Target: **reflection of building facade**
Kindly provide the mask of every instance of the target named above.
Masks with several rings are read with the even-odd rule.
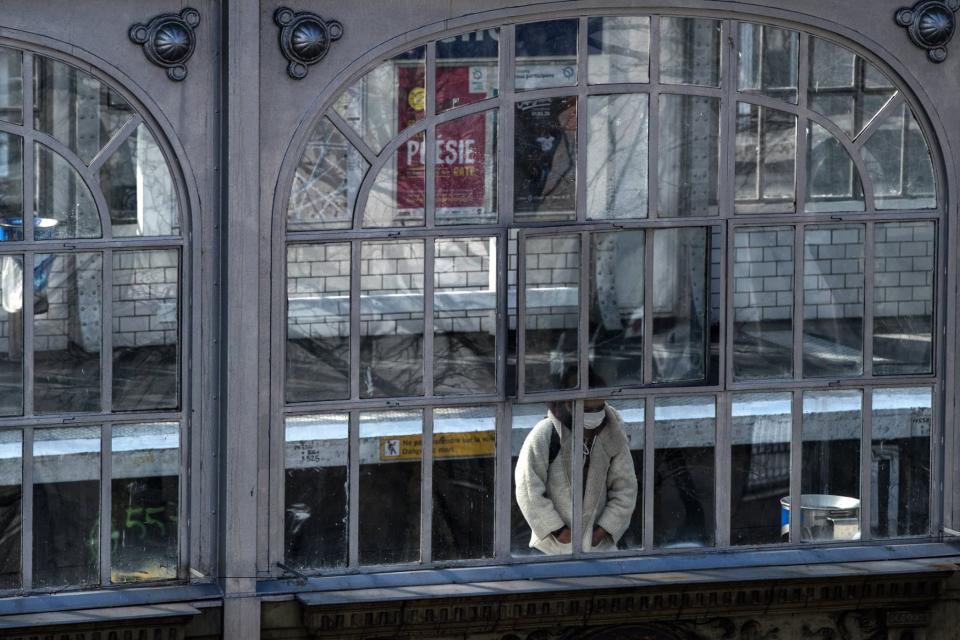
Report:
[[[577,2],[473,7],[466,16],[438,1],[396,7],[360,0],[320,17],[267,0],[212,1],[174,15],[158,4],[109,1],[85,14],[24,2],[0,22],[0,626],[19,637],[336,638],[606,639],[623,638],[950,638],[960,619],[956,337],[955,153],[960,96],[949,82],[960,60],[930,63],[893,18],[900,3],[882,0],[852,28],[852,9],[837,4],[807,15],[781,0],[745,0],[720,7],[670,0],[663,6]],[[517,502],[515,469],[523,443],[549,410],[571,409],[547,466],[582,488],[594,442],[583,417],[601,398],[622,417],[637,484],[636,507],[614,548],[595,548],[575,535],[570,553],[548,556],[531,546],[531,528]],[[189,46],[188,74],[153,67],[162,52],[135,50],[153,14]],[[570,490],[572,531],[591,521],[585,492]],[[327,46],[317,65],[289,60]],[[282,25],[311,24],[286,43]]]

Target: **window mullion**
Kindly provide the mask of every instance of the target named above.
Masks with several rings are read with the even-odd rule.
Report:
[[[794,266],[793,279],[794,283],[793,312],[793,330],[792,334],[793,342],[793,377],[795,381],[803,380],[803,351],[804,311],[803,307],[804,301],[804,265],[805,261],[804,246],[805,224],[799,224],[794,227]]]
[[[23,139],[22,155],[23,217],[23,237],[25,242],[32,242],[34,238],[34,226],[32,213],[34,209],[34,145],[33,136],[28,133]],[[34,125],[34,57],[32,53],[24,51],[22,61],[22,74],[23,124],[25,132],[31,132]],[[23,273],[33,273],[26,269]],[[26,222],[30,217],[30,224]]]
[[[525,395],[525,353],[526,331],[526,302],[525,298],[526,288],[526,275],[525,271],[526,255],[525,245],[527,234],[521,229],[517,236],[517,263],[516,286],[517,292],[516,296],[517,320],[516,375],[517,385],[516,396],[519,402],[523,402]]]
[[[719,214],[721,218],[733,217],[736,192],[735,170],[736,102],[736,69],[737,33],[733,22],[724,20],[721,24],[720,69],[720,86],[723,94],[720,100],[719,137],[719,152],[721,156],[719,160],[718,190]],[[762,142],[757,146],[762,149]]]
[[[573,424],[570,463],[572,467],[570,476],[571,482],[573,514],[571,530],[572,558],[582,557],[584,551],[590,550],[582,548],[584,533],[583,529],[584,523],[583,505],[584,489],[584,460],[583,400],[574,401]],[[585,371],[580,373],[585,376]]]
[[[865,228],[863,278],[864,276],[863,290],[864,294],[863,323],[861,334],[863,338],[863,376],[869,378],[873,376],[874,310],[875,286],[875,223],[867,222]]]
[[[512,472],[512,404],[508,402],[500,402],[496,408],[496,443],[495,482],[494,558],[504,560],[510,558],[511,535],[512,525],[511,521],[512,505]]]
[[[23,311],[21,321],[23,325],[23,343],[22,347],[23,367],[23,416],[28,417],[34,416],[34,321],[33,317],[34,305],[34,279],[31,275],[34,273],[35,255],[33,251],[27,251],[23,257],[23,281],[22,285],[23,293]]]
[[[650,22],[649,59],[649,77],[650,83],[648,125],[648,207],[647,215],[650,220],[658,217],[659,201],[658,185],[659,181],[659,100],[660,89],[659,80],[659,52],[660,20],[659,16],[653,15]]]
[[[112,345],[113,337],[113,251],[107,248],[101,255],[102,272],[101,305],[101,327],[102,331],[100,361],[101,365],[101,405],[103,413],[110,413],[112,409],[113,349]]]
[[[423,301],[423,313],[422,364],[423,386],[426,397],[434,397],[434,290],[434,272],[436,240],[432,238],[425,238],[424,243]]]
[[[803,391],[796,389],[793,392],[791,422],[790,469],[789,491],[790,495],[789,528],[789,543],[796,544],[801,541],[800,527],[801,523],[801,510],[797,507],[801,504],[802,478],[802,413]]]
[[[355,410],[349,412],[348,439],[349,452],[348,457],[348,563],[349,569],[357,569],[359,565],[359,483],[360,479],[359,412]]]
[[[350,274],[350,396],[351,400],[358,400],[360,396],[360,351],[361,311],[360,305],[361,299],[360,293],[361,275],[361,251],[362,241],[355,240],[350,243],[351,247],[350,259],[351,263]]]
[[[653,382],[653,357],[652,353],[653,341],[653,295],[652,288],[645,285],[653,282],[654,262],[654,236],[656,232],[652,229],[646,229],[644,233],[644,252],[643,323],[642,354],[643,358],[642,373],[644,384],[649,384]]]
[[[581,17],[578,23],[578,49],[579,55],[577,61],[578,68],[576,154],[575,187],[576,219],[581,222],[586,220],[587,190],[588,118],[587,77],[587,18]]]
[[[23,428],[22,444],[21,509],[21,582],[23,591],[28,591],[32,589],[33,565],[33,508],[34,503],[33,478],[33,453],[34,431],[32,427]]]
[[[433,407],[426,407],[423,412],[421,447],[421,461],[422,466],[421,481],[420,562],[429,564],[432,560],[432,538],[433,490]]]
[[[100,530],[99,534],[100,560],[100,583],[105,586],[111,584],[111,536],[112,530],[111,517],[112,495],[112,425],[107,424],[100,427],[101,446],[100,451],[100,467],[101,471],[100,492]]]
[[[425,226],[429,229],[435,226],[435,182],[437,147],[436,143],[437,133],[437,128],[433,122],[433,116],[436,111],[436,49],[435,42],[430,42],[426,49],[426,66],[425,73],[426,99],[426,115],[428,123],[426,128],[424,142],[426,149],[424,156],[425,181],[424,188]],[[431,273],[429,270],[424,275]]]
[[[872,539],[871,523],[872,519],[872,507],[871,503],[872,487],[872,437],[873,389],[867,386],[861,394],[862,401],[861,418],[860,471],[860,489],[859,493],[860,501],[860,541],[868,541]]]
[[[655,402],[654,397],[650,396],[645,399],[644,422],[643,480],[641,489],[643,496],[642,508],[643,512],[643,521],[642,545],[645,550],[651,550],[654,546],[654,529],[655,471],[654,466],[655,462],[654,449],[655,444],[654,431],[655,425],[654,418]]]
[[[730,407],[730,393],[721,393],[714,396],[716,405],[715,463],[714,467],[715,477],[715,541],[718,548],[728,547],[730,543],[731,468],[730,470],[732,455],[731,451],[732,441]]]
[[[796,138],[795,187],[795,205],[797,214],[801,214],[805,211],[806,197],[807,167],[807,138],[806,131],[809,121],[801,115],[807,111],[807,91],[809,75],[809,37],[804,33],[800,33],[798,48],[799,63],[798,72],[798,94]]]
[[[500,101],[498,133],[499,141],[497,150],[498,192],[498,206],[500,223],[508,229],[513,222],[514,164],[513,142],[515,121],[514,86],[515,62],[514,39],[514,25],[506,25],[501,28],[499,44],[499,79]],[[508,247],[504,246],[504,252],[508,252]]]

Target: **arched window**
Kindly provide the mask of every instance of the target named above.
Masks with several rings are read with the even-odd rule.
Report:
[[[182,334],[184,269],[183,194],[165,142],[133,98],[92,69],[48,55],[7,46],[0,51],[0,383],[0,590],[23,591],[181,578],[183,529],[181,523],[184,360]]]
[[[575,539],[558,554],[564,558],[930,536],[938,493],[930,449],[940,426],[942,295],[939,243],[945,232],[939,168],[914,99],[867,54],[787,25],[680,15],[596,15],[504,24],[432,40],[374,64],[331,99],[299,146],[286,206],[285,352],[276,376],[282,380],[283,504],[283,563],[299,571],[359,570],[408,563],[431,565],[548,560],[530,544],[554,530],[525,519],[514,495],[514,468],[525,438],[557,402],[571,402],[573,452],[584,446],[583,407],[602,398],[620,414],[639,493],[610,546]],[[598,518],[587,469],[564,452],[571,487],[588,486],[566,498],[574,531]]]

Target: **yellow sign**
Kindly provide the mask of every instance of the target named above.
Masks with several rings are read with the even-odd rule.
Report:
[[[495,455],[495,431],[489,431],[434,434],[433,449],[434,459],[477,457],[489,457]],[[422,456],[422,438],[418,435],[407,435],[403,436],[381,436],[380,441],[380,460],[384,462],[404,460],[419,460]]]
[[[425,108],[425,88],[421,87],[415,87],[408,93],[408,102],[410,107],[416,111],[423,111]]]

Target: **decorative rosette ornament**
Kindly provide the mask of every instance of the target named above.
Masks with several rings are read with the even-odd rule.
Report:
[[[960,0],[922,0],[910,8],[904,7],[897,11],[895,18],[897,23],[906,28],[911,41],[917,46],[927,50],[928,58],[935,63],[943,62],[946,58],[947,52],[946,46],[953,37],[956,28],[955,13],[960,7]]]
[[[343,28],[340,22],[333,20],[324,20],[318,15],[308,12],[296,12],[286,7],[279,7],[274,14],[274,20],[281,29],[279,37],[280,47],[285,57],[289,62],[287,69],[289,76],[294,79],[302,79],[308,74],[308,66],[315,64],[324,58],[332,43],[340,39],[343,34]]]
[[[186,63],[193,54],[196,41],[195,28],[200,24],[200,13],[192,8],[185,8],[178,14],[170,13],[158,15],[145,24],[138,23],[131,26],[128,33],[132,41],[143,46],[144,54],[150,62],[166,69],[167,76],[174,81],[182,81],[187,75]]]

